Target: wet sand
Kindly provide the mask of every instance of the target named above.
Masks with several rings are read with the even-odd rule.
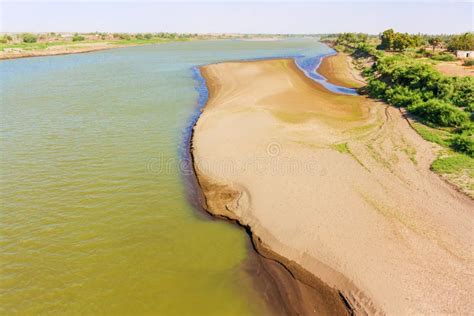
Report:
[[[250,62],[233,62],[210,65],[201,68],[210,92],[210,98],[194,129],[192,144],[195,171],[205,198],[205,208],[214,215],[230,219],[247,228],[259,253],[283,265],[299,280],[319,291],[321,302],[326,302],[329,296],[332,303],[319,305],[317,297],[301,296],[298,300],[309,306],[321,306],[328,314],[341,312],[402,314],[419,313],[423,314],[444,313],[469,314],[474,308],[471,296],[473,290],[472,251],[474,224],[472,213],[474,201],[454,189],[429,170],[436,149],[417,134],[398,110],[360,96],[335,95],[304,76],[290,59]],[[290,286],[279,285],[289,293],[295,293]],[[329,73],[325,76],[333,80]]]

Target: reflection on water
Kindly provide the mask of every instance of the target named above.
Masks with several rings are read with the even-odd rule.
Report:
[[[1,153],[0,288],[0,313],[5,314],[161,314],[170,315],[197,314],[234,315],[257,314],[261,312],[261,301],[254,295],[251,280],[239,267],[246,256],[246,237],[243,232],[224,222],[204,220],[197,215],[188,201],[180,167],[180,160],[185,152],[191,124],[196,117],[198,95],[193,77],[192,66],[225,60],[274,56],[313,56],[331,51],[310,39],[266,42],[224,41],[206,41],[126,48],[85,54],[0,61],[1,91]]]

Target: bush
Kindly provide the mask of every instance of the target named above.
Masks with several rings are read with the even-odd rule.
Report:
[[[383,99],[385,96],[385,92],[387,88],[387,84],[386,83],[381,81],[374,78],[373,79],[369,81],[366,87],[368,93],[371,97]]]
[[[430,123],[443,127],[458,127],[469,122],[469,115],[465,112],[460,109],[450,105],[443,101],[436,99],[432,99],[425,102],[420,101],[408,106],[408,111],[418,116],[423,120]]]
[[[463,134],[459,135],[455,135],[451,142],[451,146],[454,150],[465,153],[466,154],[472,157],[474,157],[474,138],[471,136]]]
[[[397,86],[402,86],[412,90],[416,90],[422,99],[426,101],[433,98],[444,100],[460,107],[468,107],[474,103],[474,78],[470,77],[450,77],[443,75],[438,72],[430,65],[410,59],[404,56],[387,56],[379,59],[374,65],[373,72],[377,75],[377,79],[385,82],[387,86],[393,88]],[[379,91],[376,95],[382,95]],[[407,95],[407,90],[403,92]]]
[[[406,107],[412,104],[417,102],[422,101],[422,97],[417,90],[412,90],[406,87],[397,85],[393,88],[388,89],[386,92],[386,98],[389,103],[395,106],[400,107]]]
[[[472,108],[474,107],[474,77],[465,76],[467,77],[457,77],[451,78],[451,82],[453,86],[453,92],[451,97],[447,96],[446,99],[450,98],[452,103],[457,106],[461,107]]]
[[[9,35],[5,35],[1,38],[0,39],[0,43],[6,43],[10,41],[12,41],[13,38]]]
[[[154,36],[152,34],[148,33],[147,33],[144,35],[145,39],[149,39],[148,40],[152,38]]]
[[[28,43],[36,43],[37,41],[37,36],[36,36],[32,34],[26,33],[27,34],[23,34],[22,39],[23,37],[23,42]]]
[[[465,61],[464,59],[463,65],[466,66],[474,66],[474,59],[466,59]]]
[[[431,57],[431,59],[439,61],[455,61],[457,60],[456,56],[455,56],[451,54],[441,53],[443,54],[438,54]]]
[[[83,41],[85,38],[86,37],[76,34],[75,34],[72,39],[73,42],[79,41]]]
[[[123,33],[115,33],[114,32],[113,37],[116,38],[123,40],[130,40],[131,38],[129,34]]]

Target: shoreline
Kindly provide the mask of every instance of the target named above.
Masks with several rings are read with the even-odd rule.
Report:
[[[190,149],[197,180],[206,199],[204,207],[208,212],[216,216],[229,219],[247,228],[247,230],[257,251],[265,258],[265,253],[270,253],[270,257],[284,265],[296,278],[294,279],[302,278],[301,275],[305,275],[306,270],[309,275],[314,277],[318,280],[320,276],[325,275],[322,284],[326,284],[333,290],[337,288],[332,294],[339,292],[339,303],[343,304],[344,309],[347,313],[351,313],[359,311],[364,312],[374,312],[378,311],[391,312],[405,310],[418,311],[415,309],[411,310],[411,306],[405,308],[409,309],[402,309],[405,307],[398,307],[397,304],[387,305],[389,303],[380,300],[380,295],[377,301],[373,301],[364,293],[368,289],[361,290],[351,282],[352,279],[345,279],[345,277],[322,262],[317,265],[314,257],[302,256],[296,253],[292,249],[281,245],[277,247],[274,246],[279,243],[277,239],[270,242],[274,245],[269,245],[267,241],[272,239],[271,234],[261,234],[265,231],[258,219],[250,214],[256,210],[252,210],[249,214],[249,206],[253,201],[248,200],[256,197],[248,193],[248,187],[243,187],[234,183],[225,184],[228,180],[223,181],[222,177],[218,180],[214,180],[212,176],[206,175],[197,161],[194,152],[196,150],[194,142],[197,128],[203,130],[198,133],[204,133],[202,126],[197,127],[200,123],[203,124],[200,120],[211,121],[211,116],[218,116],[222,119],[225,117],[220,114],[225,114],[223,109],[214,109],[219,102],[225,102],[225,99],[213,100],[213,98],[219,97],[225,85],[215,82],[216,77],[216,73],[208,74],[209,67],[217,69],[228,67],[227,71],[240,71],[235,66],[236,64],[243,65],[243,63],[249,63],[272,64],[264,61],[258,62],[229,62],[201,68],[205,73],[203,74],[210,92],[208,101],[202,111],[207,114],[204,119],[202,114],[198,121],[194,127]],[[322,86],[308,78],[298,69],[296,76],[303,77],[311,87],[326,96],[326,98],[333,98],[329,95],[335,95],[326,90]],[[292,124],[302,124],[305,120],[301,121],[302,118],[298,115],[294,115],[290,118],[286,112],[283,116],[278,112],[282,109],[271,109],[273,113],[279,118],[285,120],[293,120]],[[387,122],[383,121],[380,128],[385,128],[395,114],[392,110],[385,108],[385,114]],[[354,153],[348,152],[355,157],[359,164],[369,171],[370,168],[376,171],[375,166],[364,166],[365,160],[361,161]],[[422,162],[423,168],[434,157],[428,153],[425,157],[418,157],[424,161]],[[335,116],[341,116],[337,109],[331,108]],[[326,123],[330,125],[335,124],[334,120],[328,120]],[[435,179],[431,179],[436,187],[440,185]],[[310,271],[304,268],[309,265],[314,267]],[[465,205],[471,203],[462,199],[461,202]],[[412,138],[414,134],[406,133],[410,134],[404,136]],[[298,67],[293,62],[292,67],[297,69]],[[440,190],[447,191],[446,187],[441,187]],[[286,63],[282,60],[286,67],[291,67]],[[209,114],[209,109],[215,113]],[[361,114],[356,111],[362,118],[364,113]],[[375,205],[371,202],[373,207],[380,208]],[[239,96],[244,97],[243,91]],[[238,90],[238,86],[232,88]],[[293,258],[299,258],[296,262]],[[199,149],[204,153],[206,150]],[[228,141],[232,144],[232,139]],[[279,63],[278,60],[273,63]],[[263,242],[261,238],[266,239]],[[341,150],[347,151],[346,148]],[[362,100],[360,96],[358,100]],[[425,170],[417,170],[420,172]],[[385,305],[381,307],[379,304]],[[382,112],[379,107],[379,112]],[[418,139],[413,140],[418,142]],[[314,285],[314,280],[311,281]],[[392,294],[397,296],[397,293]],[[371,299],[374,296],[370,295]],[[430,309],[432,311],[437,309]]]
[[[0,61],[5,60],[10,60],[27,58],[40,57],[56,56],[76,54],[81,54],[114,49],[151,45],[164,44],[178,42],[182,42],[177,40],[172,41],[155,42],[143,43],[132,43],[126,44],[104,43],[100,42],[94,43],[85,43],[81,45],[80,43],[60,46],[51,46],[48,48],[40,50],[23,50],[20,52],[5,53],[4,51],[0,52]],[[81,47],[74,47],[74,45],[79,46]]]
[[[70,50],[60,50],[56,51],[52,50],[48,51],[47,50],[35,51],[30,52],[26,51],[23,53],[17,55],[13,54],[14,55],[0,55],[0,60],[10,60],[17,59],[38,57],[57,56],[75,54],[80,54],[106,50],[113,49],[128,47],[143,46],[139,44],[135,45],[131,44],[132,45],[116,45],[104,47],[105,46],[93,47],[81,48]],[[150,45],[148,44],[142,44],[145,45]]]

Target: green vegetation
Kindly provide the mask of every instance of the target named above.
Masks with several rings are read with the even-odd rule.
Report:
[[[76,33],[73,37],[72,40],[73,42],[80,41],[84,41],[85,39],[85,37],[80,35]]]
[[[347,145],[347,143],[338,143],[340,144],[335,144],[334,143],[333,148],[336,150],[341,153],[350,153],[349,149]]]
[[[474,108],[474,77],[451,77],[440,74],[430,65],[407,57],[403,55],[395,55],[379,57],[371,68],[364,72],[367,77],[368,84],[363,90],[372,97],[382,99],[388,103],[398,107],[405,107],[421,121],[433,127],[444,128],[451,128],[452,138],[456,136],[459,141],[451,146],[454,150],[472,155],[474,148],[472,131],[474,125],[472,121]]]
[[[21,35],[5,35],[0,38],[0,51],[7,49],[15,49],[27,51],[43,50],[53,46],[59,46],[76,45],[80,42],[89,44],[98,43],[116,45],[139,45],[163,43],[173,41],[185,41],[200,37],[196,34],[164,33],[149,33],[143,34],[139,33],[135,34],[119,33],[112,34],[108,33],[76,33],[72,36],[59,33],[51,33],[35,34],[26,33]]]
[[[13,40],[13,38],[9,35],[4,35],[4,36],[0,38],[0,43],[3,43],[4,44],[9,42]]]
[[[412,126],[418,133],[424,139],[442,146],[442,147],[449,148],[451,145],[451,140],[452,136],[451,133],[445,130],[441,129],[432,128],[419,122],[412,122]]]
[[[474,66],[474,59],[466,59],[465,61],[464,59],[463,65],[466,66]]]
[[[413,35],[406,33],[400,33],[396,32],[392,29],[388,29],[382,33],[381,38],[381,43],[378,48],[385,50],[402,51],[410,47],[416,47],[420,46],[424,43],[424,39],[418,35]]]
[[[431,45],[434,53],[436,48],[440,46],[443,42],[443,40],[441,36],[435,36],[428,39],[429,46],[430,45]]]
[[[458,59],[452,54],[445,53],[441,53],[439,54],[435,54],[430,57],[431,59],[439,61],[455,61]]]
[[[334,41],[336,49],[350,53],[358,64],[367,81],[367,85],[359,90],[371,97],[381,99],[394,106],[404,108],[413,115],[412,127],[425,139],[443,147],[439,156],[432,165],[432,170],[446,175],[461,187],[466,188],[465,180],[474,178],[474,77],[453,77],[441,74],[431,65],[437,61],[452,61],[457,59],[453,54],[446,52],[434,52],[442,46],[452,50],[473,50],[473,32],[459,35],[445,35],[439,36],[413,35],[386,30],[381,36],[381,43],[377,46],[364,40],[364,36],[349,33],[342,34]],[[344,144],[338,144],[333,147],[340,152],[345,152]],[[466,60],[463,65],[474,65],[473,60]],[[474,189],[468,180],[468,190]],[[427,57],[435,61],[430,61]]]
[[[460,35],[456,35],[452,37],[448,40],[448,44],[447,46],[448,50],[452,51],[461,50],[474,50],[474,33],[465,33]]]
[[[408,107],[409,111],[434,124],[445,127],[459,127],[470,122],[469,115],[461,113],[460,109],[468,113],[472,113],[474,102],[474,77],[450,77],[441,74],[430,65],[407,57],[403,55],[394,55],[392,56],[383,56],[376,61],[371,68],[363,72],[367,76],[368,84],[365,89],[371,97],[383,99],[393,105],[400,107]],[[443,116],[437,119],[435,112]],[[433,108],[427,111],[426,107]]]
[[[37,41],[37,36],[32,34],[26,33],[22,35],[23,41],[25,43],[36,43]]]
[[[461,154],[451,153],[437,159],[432,163],[431,169],[439,173],[444,174],[453,174],[466,173],[470,178],[474,177],[474,159],[468,156]]]

